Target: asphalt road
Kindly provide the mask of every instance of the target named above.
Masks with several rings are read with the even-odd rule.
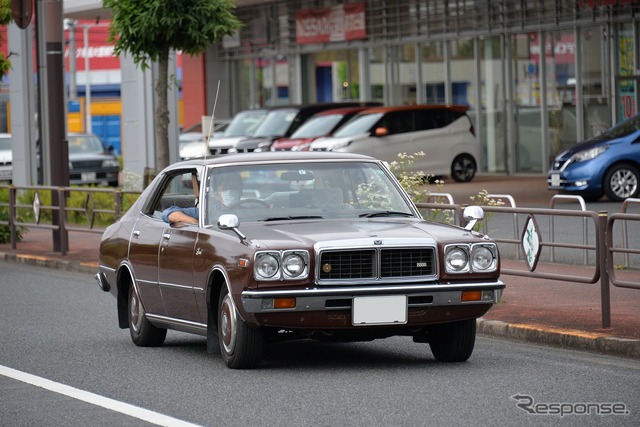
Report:
[[[207,354],[204,338],[170,331],[165,346],[151,349],[134,347],[126,330],[117,329],[114,297],[99,290],[91,275],[9,263],[0,262],[0,426],[50,426],[177,425],[179,420],[200,425],[276,425],[280,426],[331,425],[375,426],[418,425],[522,425],[637,426],[640,412],[640,366],[636,361],[480,337],[470,361],[460,364],[441,364],[434,360],[427,345],[413,343],[410,338],[394,338],[367,343],[332,344],[304,341],[277,344],[268,350],[260,370],[230,371],[217,356]],[[39,386],[7,375],[8,369],[53,381],[57,386]],[[595,411],[622,411],[624,415],[593,415]],[[106,398],[111,399],[111,410],[100,406]],[[542,414],[561,410],[572,414],[558,415]],[[584,411],[591,402],[591,415],[576,414]],[[74,389],[64,395],[61,384]]]

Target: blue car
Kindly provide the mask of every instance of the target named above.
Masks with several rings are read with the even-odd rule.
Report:
[[[620,201],[630,198],[639,197],[640,189],[638,184],[640,180],[640,114],[618,124],[599,135],[578,144],[559,154],[554,160],[548,173],[548,189],[582,196],[586,199],[592,201],[599,199],[604,193],[611,201]]]

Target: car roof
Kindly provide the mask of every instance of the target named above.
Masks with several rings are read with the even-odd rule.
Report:
[[[444,109],[451,110],[463,113],[467,111],[469,107],[465,105],[437,104],[418,104],[416,105],[388,106],[374,107],[369,108],[362,114],[369,114],[408,111],[425,110]]]
[[[358,106],[354,107],[345,107],[337,108],[321,111],[314,115],[314,117],[319,116],[339,114],[343,115],[346,114],[354,113],[362,111],[373,107],[369,106]]]
[[[322,161],[331,160],[338,161],[343,160],[366,161],[379,161],[372,157],[360,154],[324,151],[312,152],[276,151],[270,151],[268,152],[257,152],[233,154],[208,158],[190,159],[172,164],[170,168],[178,168],[188,166],[202,166],[203,164],[208,166],[221,165],[228,165],[252,163],[273,162],[300,161]]]

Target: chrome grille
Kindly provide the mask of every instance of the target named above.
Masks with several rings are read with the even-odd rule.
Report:
[[[382,278],[415,276],[421,276],[430,275],[435,273],[434,262],[434,251],[430,248],[422,248],[418,249],[401,249],[381,250],[380,275]]]
[[[375,250],[357,250],[355,251],[345,251],[325,252],[321,254],[320,271],[320,279],[324,280],[341,279],[370,279],[374,277],[374,262]]]
[[[347,280],[409,279],[419,277],[436,276],[436,262],[435,249],[431,247],[421,247],[419,248],[380,248],[349,250],[337,250],[321,251],[320,256],[320,262],[318,266],[318,277],[320,281]]]

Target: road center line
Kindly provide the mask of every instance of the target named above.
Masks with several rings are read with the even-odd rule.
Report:
[[[197,425],[142,408],[82,390],[30,374],[0,365],[0,375],[39,387],[60,394],[95,405],[143,420],[157,425],[168,426],[195,427]]]

